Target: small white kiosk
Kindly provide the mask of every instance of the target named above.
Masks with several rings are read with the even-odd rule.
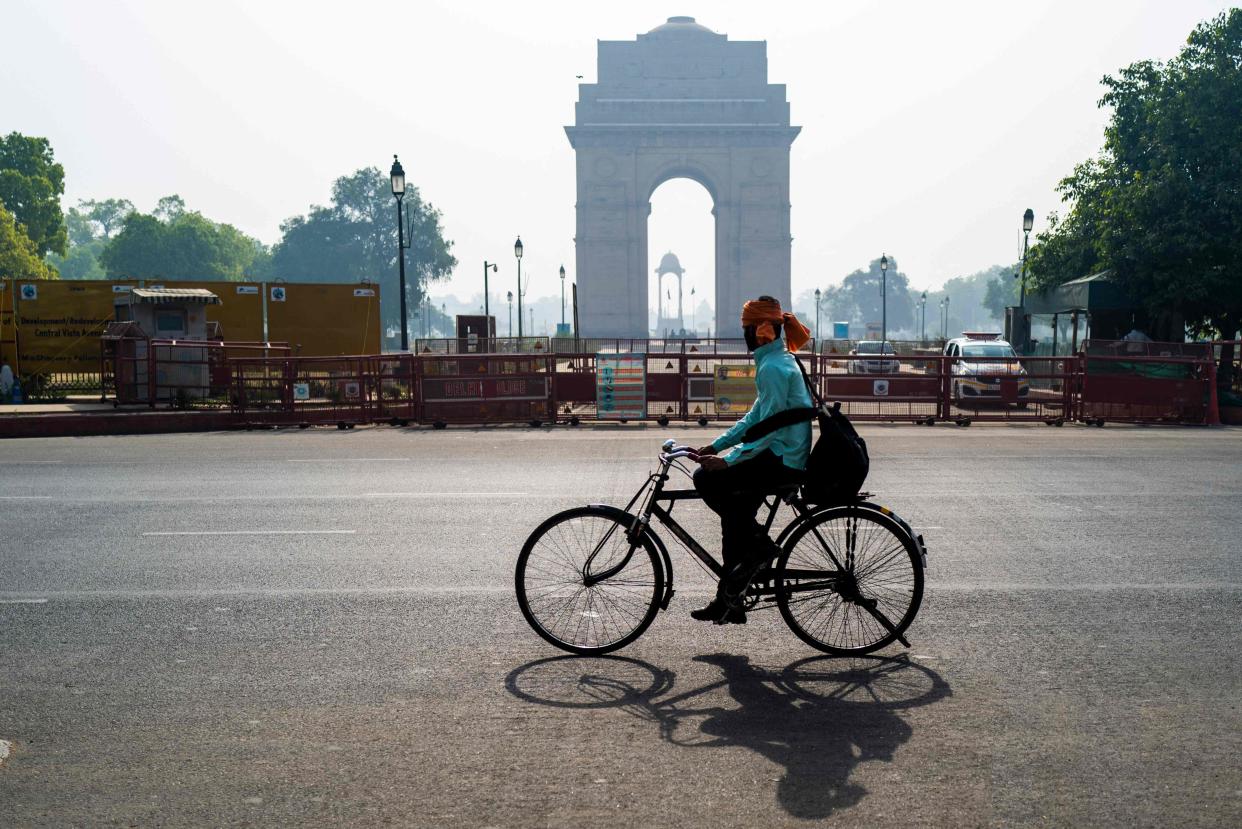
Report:
[[[116,367],[118,391],[122,385],[132,389],[126,402],[169,400],[175,388],[192,398],[207,397],[210,389],[208,346],[203,344],[208,338],[206,306],[222,304],[219,297],[207,289],[150,287],[133,289],[117,297],[114,306],[116,322],[128,324],[125,338],[131,345]],[[158,348],[153,396],[147,374],[148,348]],[[122,367],[122,361],[129,364],[128,370]]]

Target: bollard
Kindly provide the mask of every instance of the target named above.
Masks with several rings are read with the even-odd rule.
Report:
[[[1205,420],[1206,425],[1211,426],[1221,426],[1219,407],[1217,381],[1216,364],[1214,359],[1209,359],[1208,364],[1209,393],[1208,408]]]

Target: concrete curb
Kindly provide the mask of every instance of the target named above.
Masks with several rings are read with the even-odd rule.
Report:
[[[68,437],[213,431],[235,428],[245,425],[245,421],[230,412],[121,412],[101,414],[75,413],[71,414],[11,415],[0,417],[0,439],[39,437]]]

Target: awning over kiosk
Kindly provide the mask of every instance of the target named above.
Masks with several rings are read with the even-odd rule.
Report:
[[[129,292],[133,302],[145,304],[164,304],[168,303],[189,304],[202,304],[217,305],[222,304],[220,298],[210,290],[195,288],[134,288]]]

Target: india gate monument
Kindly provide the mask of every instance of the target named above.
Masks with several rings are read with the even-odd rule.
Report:
[[[686,17],[673,17],[634,41],[599,41],[597,84],[580,84],[574,124],[565,128],[577,158],[576,252],[581,330],[585,336],[647,337],[648,327],[648,222],[651,195],[664,181],[685,177],[701,183],[712,197],[715,222],[715,332],[736,332],[742,301],[768,293],[790,308],[791,245],[789,187],[789,150],[801,127],[791,126],[784,85],[767,82],[766,41],[731,41]]]

